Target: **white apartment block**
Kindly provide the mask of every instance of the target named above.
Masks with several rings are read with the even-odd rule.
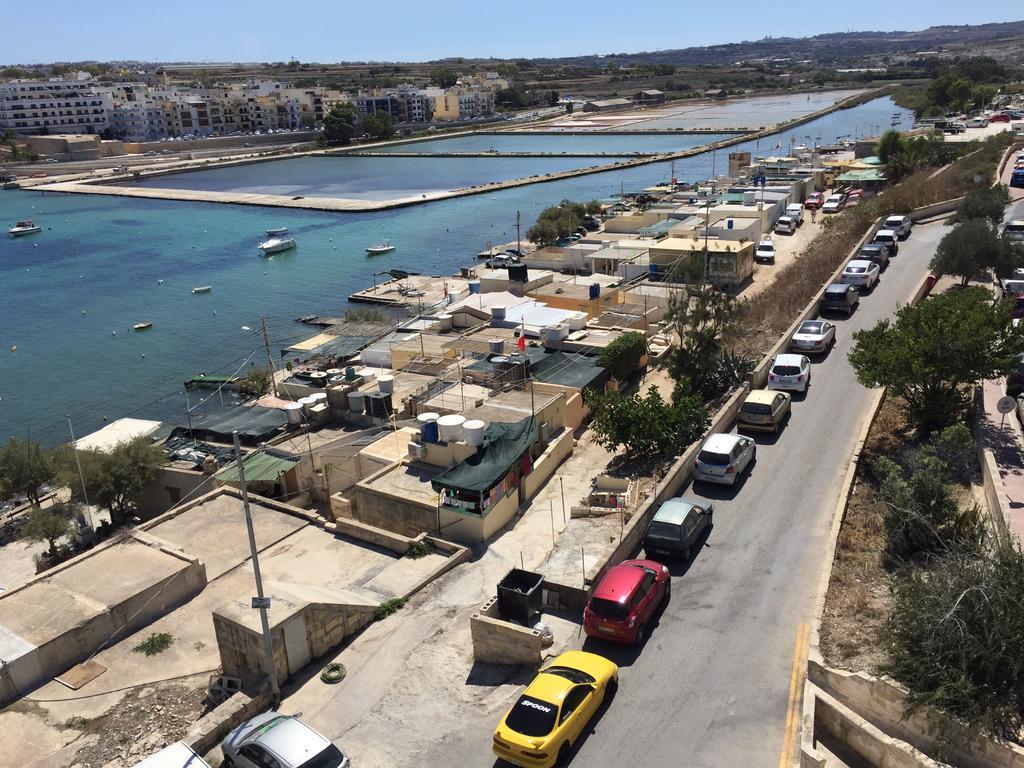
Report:
[[[67,81],[36,81],[19,80],[0,84],[0,130],[9,129],[25,134],[99,134],[109,126],[109,113],[114,104],[110,90],[99,88],[89,82]]]
[[[157,140],[167,136],[164,110],[152,102],[116,102],[110,111],[109,128],[110,134],[117,138],[133,141],[146,141]]]

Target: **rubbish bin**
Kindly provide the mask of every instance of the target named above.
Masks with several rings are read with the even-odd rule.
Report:
[[[499,583],[497,591],[499,613],[502,619],[516,621],[530,627],[533,616],[541,612],[543,575],[519,569],[512,568]]]

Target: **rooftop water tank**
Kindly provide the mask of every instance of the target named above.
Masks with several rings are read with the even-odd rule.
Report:
[[[500,339],[491,339],[489,342],[489,350],[491,354],[495,354],[500,355],[503,353],[504,345],[504,340]]]
[[[524,264],[513,264],[508,267],[508,277],[510,281],[519,282],[528,282],[528,267]]]
[[[303,415],[303,406],[297,402],[289,403],[284,406],[287,418],[287,423],[290,425],[297,425],[301,424]]]
[[[480,281],[477,279],[468,281],[469,294],[479,294],[481,291]]]
[[[506,315],[506,307],[503,305],[495,305],[491,307],[491,314],[493,319],[500,320],[504,320]]]
[[[320,393],[315,393],[309,396],[313,401],[313,405],[317,405],[322,403],[326,403],[328,396],[326,392],[318,392]]]
[[[326,385],[328,374],[321,371],[313,371],[309,373],[310,383],[311,386],[322,387]]]
[[[436,423],[438,427],[440,441],[445,442],[456,442],[463,439],[463,426],[465,419],[462,415],[455,414],[440,416]]]
[[[369,393],[365,396],[366,410],[366,414],[376,418],[387,419],[391,417],[392,411],[392,399],[390,394],[377,391]]]
[[[571,331],[576,331],[584,329],[586,327],[587,317],[585,313],[579,312],[572,315],[570,315],[567,320],[568,324],[568,329]]]
[[[338,377],[343,375],[344,373],[343,369],[337,368],[331,368],[326,370],[326,375],[330,378]]]
[[[594,282],[589,287],[589,298],[592,300],[600,298],[601,288],[600,283]]]
[[[417,419],[419,423],[423,443],[438,443],[438,429],[437,422],[440,417],[438,413],[428,412],[419,415]]]
[[[394,377],[390,375],[382,375],[377,378],[377,381],[379,391],[385,394],[392,394],[394,390]]]
[[[478,447],[483,445],[486,426],[485,422],[481,420],[467,420],[462,425],[465,442],[471,446]]]
[[[743,194],[743,205],[754,205],[756,197],[756,192],[752,191],[745,191]]]
[[[438,331],[448,331],[452,330],[453,324],[453,318],[451,314],[437,314],[436,319],[438,323]]]
[[[345,368],[344,374],[347,381],[354,381],[357,377],[356,370],[353,366],[349,366]]]
[[[308,415],[310,408],[317,402],[312,396],[300,398],[297,402],[302,408],[304,413]]]
[[[364,411],[365,401],[365,392],[357,390],[354,390],[348,393],[348,401],[349,411],[355,413],[361,413]]]

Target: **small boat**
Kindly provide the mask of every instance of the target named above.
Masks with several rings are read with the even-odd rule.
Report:
[[[397,248],[389,239],[365,248],[367,254],[372,255],[377,255],[393,251]]]
[[[33,220],[25,220],[21,221],[18,221],[15,226],[10,228],[8,231],[11,236],[16,237],[37,233],[42,231],[42,227],[34,224]]]
[[[12,189],[20,189],[20,184],[15,180],[8,180],[3,183],[3,189],[11,190]]]
[[[145,330],[151,328],[153,324],[152,322],[141,322],[133,325],[133,329],[137,331]]]
[[[278,238],[274,237],[267,240],[259,245],[260,250],[265,254],[271,254],[291,249],[296,247],[296,240],[289,238]]]
[[[212,286],[210,285],[195,287],[191,290],[193,294],[207,293],[212,290]]]
[[[280,237],[288,233],[288,227],[279,227],[281,228],[267,229],[265,234],[269,237]]]

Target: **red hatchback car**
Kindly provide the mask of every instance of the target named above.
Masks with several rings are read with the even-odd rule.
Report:
[[[805,209],[815,209],[819,208],[823,205],[824,199],[823,193],[819,192],[813,192],[805,199],[804,204]]]
[[[653,560],[627,560],[609,570],[596,588],[589,603],[584,610],[583,626],[588,637],[618,642],[637,644],[642,642],[646,633],[646,626],[660,605],[669,598],[671,588],[670,575],[667,567]]]

